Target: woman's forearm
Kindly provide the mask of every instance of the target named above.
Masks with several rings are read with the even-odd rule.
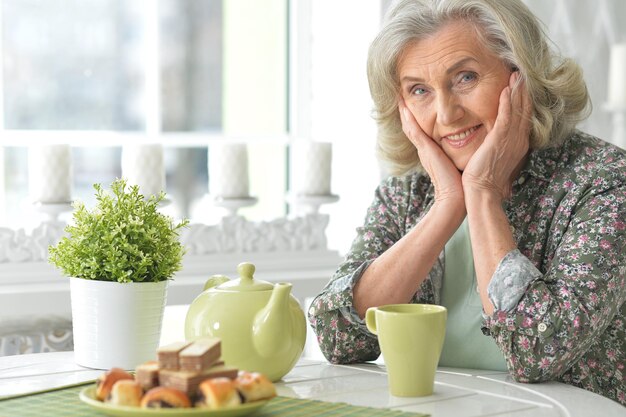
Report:
[[[477,281],[481,299],[485,313],[489,315],[493,313],[494,307],[487,294],[487,288],[497,267],[506,254],[517,247],[513,237],[508,219],[502,207],[501,200],[496,195],[486,192],[465,191],[465,197],[469,227]]]
[[[354,288],[354,306],[360,317],[364,317],[366,310],[370,307],[398,303],[408,303],[416,292],[437,260],[447,241],[461,223],[465,215],[465,209],[463,203],[447,201],[436,202],[416,226],[373,262],[365,271]]]

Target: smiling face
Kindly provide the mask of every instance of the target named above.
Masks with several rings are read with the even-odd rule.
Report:
[[[459,170],[463,170],[471,157],[482,143],[495,124],[501,91],[508,85],[511,70],[500,59],[484,46],[473,25],[466,22],[456,21],[447,24],[432,35],[408,45],[398,62],[398,70],[401,93],[407,106],[423,131],[439,145]]]

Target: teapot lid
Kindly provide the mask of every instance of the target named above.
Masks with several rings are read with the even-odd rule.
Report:
[[[266,281],[254,279],[253,275],[255,271],[255,264],[244,262],[239,264],[237,268],[240,278],[236,279],[230,280],[216,287],[219,290],[236,292],[243,291],[247,292],[250,291],[262,291],[273,290],[274,285]]]

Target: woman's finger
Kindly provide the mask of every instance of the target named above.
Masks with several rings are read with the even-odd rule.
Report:
[[[530,131],[532,112],[532,102],[529,93],[525,87],[525,83],[523,80],[519,83],[518,90],[518,94],[520,97],[520,103],[522,122],[523,131],[526,135],[530,135]]]
[[[425,134],[406,105],[403,99],[400,99],[398,103],[399,113],[400,113],[403,131],[409,140],[417,147],[424,144],[424,141],[429,139]]]
[[[495,134],[487,135],[494,140],[499,140],[498,138],[504,136],[508,130],[511,122],[512,105],[511,98],[511,87],[507,85],[502,91],[500,95],[497,115],[493,130]]]
[[[530,120],[532,111],[532,105],[529,94],[525,86],[525,82],[518,73],[514,73],[515,77],[512,81],[516,84],[512,92],[513,112],[511,124],[511,129],[516,132],[517,142],[521,152],[525,154],[528,149],[531,124]]]
[[[523,82],[520,78],[519,72],[514,72],[511,74],[509,86],[511,89],[511,99],[513,111],[513,117],[515,117],[517,121],[523,119],[525,111],[524,104],[524,92],[525,90]]]

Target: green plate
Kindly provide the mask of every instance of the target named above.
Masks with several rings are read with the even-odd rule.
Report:
[[[243,404],[235,407],[216,410],[210,410],[205,408],[153,409],[149,409],[136,407],[118,406],[102,402],[96,399],[94,385],[83,389],[78,396],[82,401],[91,407],[101,412],[110,416],[129,417],[199,417],[203,416],[210,417],[229,417],[244,416],[252,413],[265,405],[270,400],[262,400]]]

